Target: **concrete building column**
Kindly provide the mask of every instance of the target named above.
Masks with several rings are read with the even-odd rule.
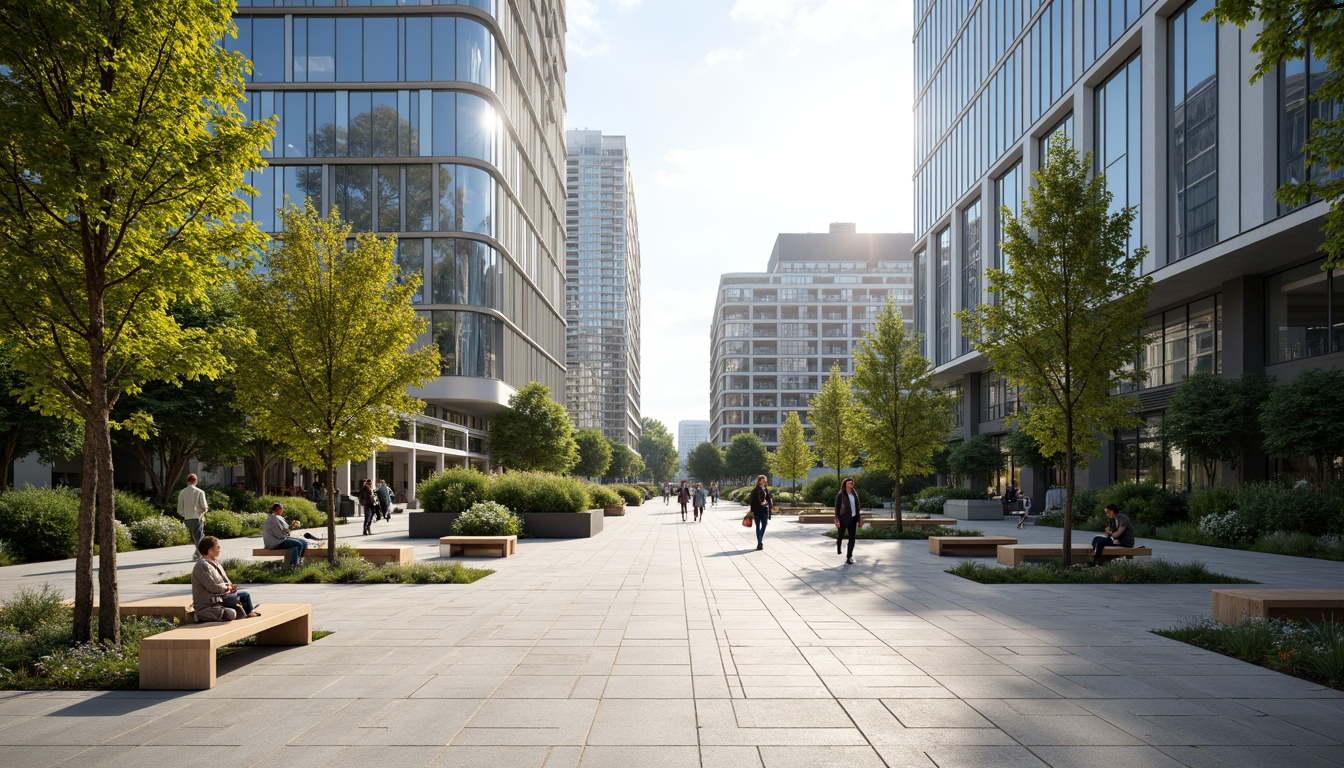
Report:
[[[418,474],[417,461],[418,451],[413,445],[410,450],[409,471],[407,497],[408,505],[416,501],[416,486],[418,482]]]
[[[350,495],[350,487],[352,472],[352,463],[347,461],[343,464],[337,465],[335,469],[336,473],[336,490],[346,495]]]

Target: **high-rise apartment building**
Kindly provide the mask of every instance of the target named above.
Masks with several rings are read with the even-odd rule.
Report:
[[[683,420],[678,422],[678,428],[677,447],[679,456],[677,478],[680,479],[688,476],[687,459],[691,451],[701,444],[710,441],[710,422],[706,420]]]
[[[1257,28],[1222,27],[1204,19],[1214,1],[1162,2],[1151,0],[1061,0],[968,4],[959,0],[918,0],[915,4],[916,230],[916,321],[941,382],[962,391],[961,432],[1000,440],[1018,405],[1017,395],[962,336],[954,312],[986,301],[984,267],[1002,265],[1000,206],[1018,211],[1053,136],[1066,133],[1076,149],[1089,152],[1119,207],[1138,209],[1129,246],[1149,249],[1141,269],[1154,280],[1148,314],[1150,343],[1135,365],[1147,372],[1147,382],[1134,394],[1145,426],[1111,435],[1100,461],[1090,463],[1085,482],[1092,486],[1143,479],[1174,489],[1203,481],[1182,454],[1159,437],[1164,412],[1176,386],[1190,375],[1206,372],[1231,377],[1262,370],[1283,382],[1303,369],[1344,364],[1344,273],[1321,270],[1320,234],[1326,203],[1284,208],[1273,195],[1282,183],[1327,172],[1304,162],[1302,145],[1325,106],[1307,99],[1328,75],[1323,62],[1310,56],[1248,85],[1258,55],[1249,51]],[[1010,467],[993,482],[1000,488],[1011,475],[1040,494],[1047,480]],[[1250,478],[1270,469],[1263,455],[1248,455],[1241,462]]]
[[[625,136],[602,135],[598,130],[570,130],[566,132],[567,166],[566,232],[566,403],[576,429],[594,429],[638,452],[641,432],[640,399],[640,254],[632,171]]]
[[[277,118],[275,141],[264,154],[270,166],[247,179],[259,194],[250,201],[253,219],[265,231],[278,229],[277,205],[309,199],[323,214],[335,209],[358,231],[397,237],[400,269],[423,279],[416,307],[430,324],[422,343],[436,344],[442,356],[440,376],[412,393],[428,403],[426,414],[407,421],[385,451],[345,472],[344,483],[376,475],[389,479],[395,489],[412,494],[417,479],[446,464],[487,463],[486,426],[515,390],[532,380],[546,383],[559,401],[564,387],[563,255],[565,30],[562,0],[518,4],[492,0],[402,0],[397,4],[349,0],[240,0],[235,17],[239,35],[225,44],[253,61],[245,108],[252,119]]]
[[[710,442],[724,448],[735,434],[752,432],[772,451],[778,444],[778,431],[791,411],[797,411],[806,427],[809,400],[820,388],[833,365],[850,376],[854,346],[872,326],[877,314],[892,296],[910,329],[914,299],[911,252],[914,244],[914,235],[858,233],[854,224],[832,224],[828,233],[779,234],[764,273],[725,273],[720,280],[711,332],[711,408]]]

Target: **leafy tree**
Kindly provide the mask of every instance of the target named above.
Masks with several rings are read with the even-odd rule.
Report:
[[[1269,387],[1266,377],[1260,372],[1247,372],[1234,381],[1212,374],[1197,374],[1185,380],[1176,391],[1165,413],[1162,426],[1162,439],[1177,447],[1203,466],[1208,482],[1212,484],[1219,462],[1228,462],[1236,472],[1242,454],[1263,444],[1258,418],[1260,409],[1268,395]]]
[[[686,463],[688,474],[702,482],[714,483],[720,480],[726,476],[726,465],[723,451],[707,441],[695,446],[688,455]]]
[[[648,476],[656,483],[665,483],[676,473],[678,465],[678,454],[672,437],[663,422],[647,417],[643,417],[640,445],[640,455],[645,464],[644,474]]]
[[[1261,25],[1251,49],[1261,57],[1248,81],[1253,84],[1267,75],[1276,79],[1282,66],[1309,57],[1325,64],[1332,72],[1310,93],[1312,124],[1302,148],[1308,173],[1283,185],[1277,192],[1278,200],[1288,206],[1297,206],[1320,200],[1330,201],[1331,208],[1322,227],[1325,239],[1322,249],[1327,255],[1325,267],[1344,267],[1344,177],[1327,171],[1344,167],[1344,112],[1336,107],[1344,97],[1344,79],[1335,76],[1344,60],[1344,20],[1338,3],[1318,0],[1218,0],[1212,12],[1216,21],[1243,27],[1254,20]]]
[[[768,464],[771,472],[785,480],[793,480],[793,492],[797,494],[797,480],[806,477],[816,460],[804,437],[804,432],[797,412],[790,412],[780,432],[779,444],[775,452],[769,455]]]
[[[0,4],[0,285],[0,333],[11,344],[15,365],[31,378],[21,397],[44,411],[84,423],[84,442],[73,619],[74,639],[88,640],[93,601],[92,566],[96,514],[99,549],[100,640],[120,643],[110,415],[120,396],[150,382],[215,378],[227,368],[220,341],[201,329],[183,329],[169,311],[172,304],[202,302],[208,289],[227,281],[241,254],[261,241],[237,192],[246,170],[263,167],[260,150],[274,135],[271,121],[248,123],[238,106],[243,97],[246,60],[217,44],[231,29],[232,0],[150,0],[108,3],[97,0],[32,0]],[[143,431],[146,422],[117,425]]]
[[[874,328],[864,336],[855,350],[855,373],[853,385],[857,403],[863,410],[866,423],[861,437],[866,454],[865,467],[887,472],[893,479],[893,507],[898,531],[903,529],[900,485],[903,476],[927,474],[933,470],[933,455],[944,446],[951,428],[955,396],[934,385],[931,363],[920,353],[920,335],[907,335],[901,315],[890,298],[879,314]]]
[[[1131,399],[1109,395],[1122,380],[1137,381],[1144,375],[1132,366],[1146,341],[1144,315],[1152,278],[1138,275],[1145,249],[1125,252],[1135,214],[1132,208],[1110,213],[1112,198],[1100,173],[1094,176],[1092,155],[1081,158],[1065,138],[1052,143],[1019,219],[1003,208],[1005,239],[1003,246],[1010,270],[987,269],[989,288],[999,301],[958,313],[966,335],[1012,386],[1020,387],[1026,409],[1019,414],[1021,427],[1041,444],[1044,455],[1062,455],[1066,492],[1063,544],[1066,565],[1070,560],[1076,468],[1100,452],[1100,435],[1138,424]]]
[[[254,491],[258,495],[267,494],[266,482],[268,471],[275,462],[280,459],[283,452],[283,446],[259,434],[249,425],[246,433],[247,441],[243,444],[241,461],[244,467],[246,477],[251,481]]]
[[[1053,457],[1047,457],[1042,453],[1040,443],[1027,432],[1015,424],[1005,435],[1004,444],[1016,465],[1044,472],[1056,466],[1056,462]]]
[[[607,442],[610,452],[610,461],[602,476],[605,480],[618,481],[637,476],[644,471],[642,459],[627,446],[613,439],[608,438]]]
[[[982,480],[1002,469],[1004,465],[1004,455],[986,435],[976,435],[952,445],[948,459],[948,464],[951,474],[959,478],[968,479],[974,482]]]
[[[595,478],[603,476],[612,462],[613,458],[613,447],[599,430],[592,429],[576,431],[574,437],[578,450],[579,459],[572,470],[573,474],[583,477]]]
[[[725,453],[725,473],[730,477],[748,481],[759,475],[769,473],[769,463],[766,449],[757,436],[751,433],[739,433],[731,439]]]
[[[809,419],[813,430],[812,440],[822,466],[835,469],[837,480],[844,469],[853,465],[858,458],[862,441],[863,414],[855,402],[849,380],[841,374],[838,366],[833,366],[820,391],[811,398],[809,405]]]
[[[0,493],[10,486],[9,469],[15,459],[36,452],[42,461],[51,464],[78,456],[83,437],[79,424],[63,417],[44,415],[33,409],[32,405],[22,402],[12,393],[24,390],[30,384],[27,376],[13,366],[12,357],[5,346],[0,345]]]
[[[369,457],[392,435],[402,414],[418,413],[424,404],[408,395],[406,387],[425,384],[439,369],[439,351],[432,346],[409,349],[427,324],[417,316],[411,301],[419,281],[415,275],[400,278],[393,256],[396,241],[362,233],[349,250],[350,226],[343,224],[334,208],[330,218],[322,218],[307,201],[302,208],[287,207],[281,211],[283,248],[272,248],[263,255],[264,271],[246,274],[239,282],[239,313],[244,326],[254,330],[254,342],[240,346],[234,382],[257,436],[284,445],[288,456],[302,465],[322,469],[327,488],[335,489],[335,465]],[[328,540],[335,541],[336,496],[328,496],[327,523]],[[329,547],[329,562],[335,562],[335,547]]]
[[[1282,458],[1309,456],[1315,469],[1318,484],[1323,483],[1336,458],[1344,455],[1344,374],[1333,368],[1328,371],[1317,369],[1302,370],[1292,381],[1273,389],[1264,405],[1260,420],[1264,433],[1264,448],[1269,455]]]
[[[490,425],[490,452],[492,463],[510,470],[562,473],[570,470],[580,460],[579,447],[575,439],[571,420],[564,406],[554,401],[549,387],[536,381],[526,384],[509,398],[508,408],[493,416]]]

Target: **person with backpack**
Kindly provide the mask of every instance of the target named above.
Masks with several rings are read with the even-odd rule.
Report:
[[[377,514],[381,514],[383,521],[390,521],[392,505],[392,493],[390,488],[383,479],[379,478],[375,493],[378,504]]]

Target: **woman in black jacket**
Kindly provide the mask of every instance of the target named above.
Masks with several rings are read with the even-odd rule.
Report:
[[[848,550],[846,563],[852,564],[854,550],[860,518],[861,508],[854,485],[854,477],[846,477],[843,481],[835,502],[835,520],[837,528],[837,554],[841,554],[841,542],[848,534]]]
[[[754,519],[756,535],[758,542],[756,549],[763,550],[763,536],[770,517],[773,504],[773,500],[767,485],[767,479],[765,475],[759,475],[756,481],[756,486],[752,489],[749,499],[750,508]]]

